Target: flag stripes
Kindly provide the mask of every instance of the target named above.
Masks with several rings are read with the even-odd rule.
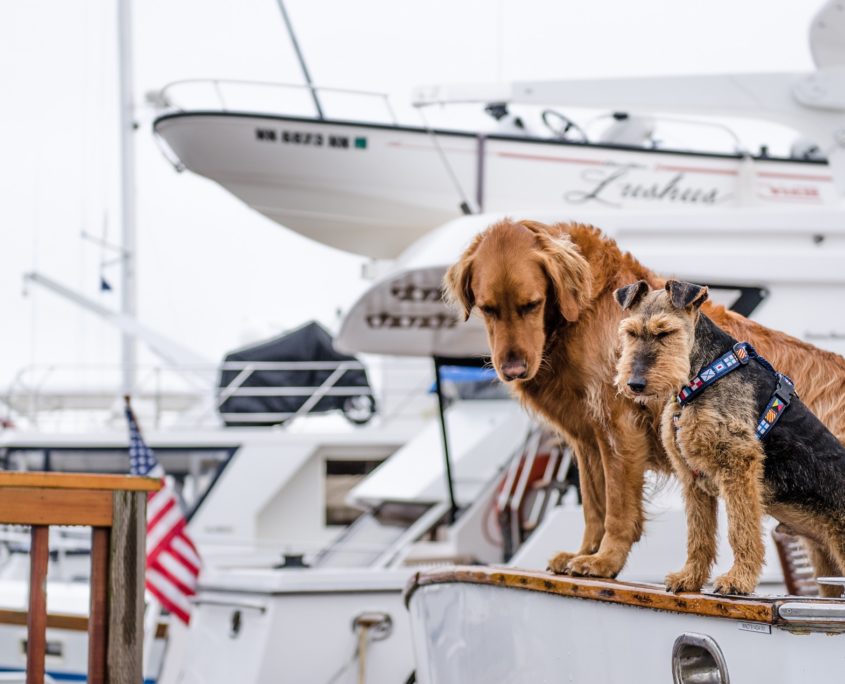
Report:
[[[146,576],[146,589],[169,611],[185,623],[189,623],[191,606],[189,597],[196,594],[201,561],[196,548],[187,533],[186,527],[187,523],[180,506],[177,495],[170,483],[165,481],[161,489],[150,494],[147,501]],[[164,470],[157,461],[153,452],[143,440],[135,418],[127,399],[126,415],[129,427],[130,443],[130,474],[164,479]]]

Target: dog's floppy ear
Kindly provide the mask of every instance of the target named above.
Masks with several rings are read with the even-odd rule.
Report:
[[[449,303],[462,309],[467,321],[475,304],[475,297],[471,286],[473,257],[486,233],[480,233],[473,240],[456,263],[447,270],[443,281],[444,299]]]
[[[708,287],[682,281],[668,280],[665,285],[666,290],[674,307],[680,309],[696,309],[700,307],[708,297]]]
[[[554,236],[551,228],[541,223],[533,221],[521,221],[520,223],[534,234],[541,257],[543,267],[554,292],[561,313],[568,322],[576,322],[583,310],[591,300],[592,276],[590,266],[577,247],[567,235]]]
[[[632,308],[649,290],[649,285],[644,279],[615,290],[614,297],[622,309],[625,310]]]

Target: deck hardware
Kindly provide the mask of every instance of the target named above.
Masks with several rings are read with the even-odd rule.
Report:
[[[262,614],[266,613],[268,609],[267,605],[259,601],[241,600],[234,601],[230,600],[201,597],[192,597],[191,603],[198,606],[209,605],[207,606],[229,607],[239,609],[255,610]]]
[[[717,643],[709,636],[703,634],[689,633],[684,633],[676,639],[672,651],[672,671],[674,684],[690,684],[697,683],[718,684],[729,684],[729,677],[725,659]]]
[[[233,639],[238,637],[240,633],[242,625],[242,614],[240,610],[234,610],[231,615],[230,629],[229,636]]]
[[[367,632],[369,641],[380,641],[386,639],[392,634],[393,624],[392,618],[389,614],[382,612],[364,612],[357,615],[352,622],[352,629],[354,633],[363,630]]]
[[[838,602],[834,603],[820,602],[793,601],[781,604],[778,608],[779,617],[788,622],[819,620],[829,622],[845,622],[845,606]]]

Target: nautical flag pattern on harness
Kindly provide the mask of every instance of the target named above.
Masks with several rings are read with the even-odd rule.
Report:
[[[732,349],[705,367],[692,379],[688,385],[681,389],[677,396],[678,403],[683,404],[687,403],[709,386],[739,366],[748,362],[749,355],[747,343],[737,343]]]
[[[130,438],[130,474],[163,479],[163,488],[148,495],[147,506],[146,570],[145,587],[165,608],[184,623],[189,624],[191,605],[189,597],[196,594],[201,562],[197,549],[187,533],[187,522],[182,512],[178,498],[171,484],[164,479],[165,472],[155,457],[152,449],[144,442],[134,415],[127,402],[126,413]]]
[[[789,404],[780,398],[777,393],[773,395],[759,420],[755,433],[758,439],[762,439],[774,426],[777,422],[785,409]]]
[[[752,346],[746,342],[740,342],[735,344],[732,350],[726,353],[702,369],[687,386],[682,388],[676,396],[676,402],[682,406],[691,401],[708,387],[741,365],[745,365],[753,358],[765,369],[777,377],[777,388],[759,418],[755,433],[758,439],[762,439],[776,424],[794,394],[794,385],[789,377],[777,372],[766,359],[758,355]]]

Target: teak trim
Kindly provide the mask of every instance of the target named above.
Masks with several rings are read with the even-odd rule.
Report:
[[[504,568],[456,566],[448,569],[419,572],[412,577],[405,591],[405,604],[409,604],[414,593],[419,587],[439,584],[458,583],[476,584],[531,591],[617,604],[711,617],[717,617],[772,624],[779,622],[776,602],[772,600],[729,598],[694,593],[677,595],[668,593],[661,586],[601,579],[559,576],[543,572]]]
[[[156,491],[162,486],[159,479],[135,476],[77,473],[2,471],[0,475],[0,488],[19,488],[76,489],[122,491]]]

